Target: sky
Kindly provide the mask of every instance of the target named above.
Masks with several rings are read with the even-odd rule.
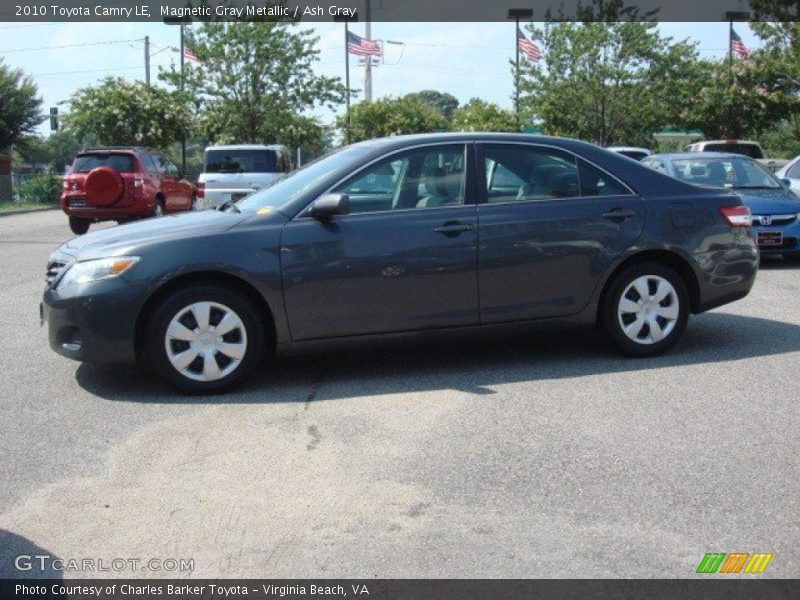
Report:
[[[179,28],[159,23],[0,23],[0,58],[9,66],[22,69],[33,78],[43,99],[43,111],[65,101],[79,88],[93,85],[108,75],[144,80],[144,36],[150,37],[151,79],[156,82],[159,68],[179,63],[179,53],[174,49],[179,43]],[[493,23],[372,23],[372,39],[403,42],[399,44],[386,44],[383,64],[373,68],[373,98],[389,95],[396,96],[425,89],[434,89],[452,94],[462,103],[476,96],[506,108],[512,108],[513,80],[508,62],[515,54],[514,23]],[[727,53],[728,23],[689,23],[659,23],[662,33],[679,40],[697,41],[701,58],[722,57]],[[345,69],[343,25],[334,23],[309,23],[301,26],[313,29],[319,37],[320,60],[315,68],[322,74],[344,77]],[[351,87],[363,89],[364,69],[353,55],[350,59]],[[758,48],[758,41],[744,22],[734,26],[748,48]],[[327,123],[332,121],[334,114],[324,108],[313,112]],[[353,32],[363,35],[365,24],[359,23],[352,25]],[[50,132],[47,121],[38,131],[45,136]],[[68,105],[60,105],[60,112],[68,112]]]

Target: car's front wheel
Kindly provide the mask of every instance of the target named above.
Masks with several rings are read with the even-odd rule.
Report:
[[[70,216],[69,219],[69,225],[72,232],[77,235],[82,235],[86,233],[89,229],[91,221],[85,218]]]
[[[259,313],[248,298],[234,289],[219,285],[195,285],[173,293],[164,299],[150,316],[146,331],[146,355],[149,363],[161,377],[182,390],[195,393],[216,392],[240,383],[250,374],[263,357],[265,340],[263,323]]]
[[[603,325],[616,346],[625,354],[638,357],[654,356],[664,352],[677,342],[685,330],[689,314],[688,295],[684,281],[673,269],[661,264],[648,262],[633,265],[620,273],[609,284],[602,309]]]

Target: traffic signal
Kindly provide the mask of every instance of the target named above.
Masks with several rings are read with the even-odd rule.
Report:
[[[58,131],[58,107],[50,107],[50,131]]]

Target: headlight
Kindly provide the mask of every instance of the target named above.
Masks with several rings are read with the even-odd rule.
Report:
[[[85,283],[119,276],[127,271],[131,268],[139,261],[139,257],[131,256],[115,257],[92,260],[74,263],[67,271],[57,285],[58,289],[71,285]]]

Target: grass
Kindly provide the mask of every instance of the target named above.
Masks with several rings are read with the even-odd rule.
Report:
[[[0,213],[11,212],[18,210],[30,210],[34,209],[57,208],[58,204],[48,203],[41,203],[19,202],[0,200]]]

